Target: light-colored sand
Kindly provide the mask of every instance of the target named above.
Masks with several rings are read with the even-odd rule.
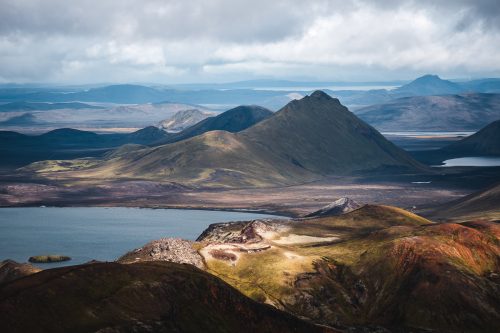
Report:
[[[335,236],[325,237],[319,237],[303,235],[292,234],[288,234],[290,235],[283,237],[278,238],[280,239],[273,240],[273,242],[282,245],[302,244],[311,243],[316,243],[329,242],[334,241],[339,239],[340,238]]]

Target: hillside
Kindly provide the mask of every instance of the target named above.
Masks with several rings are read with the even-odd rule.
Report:
[[[311,172],[324,175],[329,174],[343,174],[364,171],[410,170],[416,170],[421,166],[402,150],[392,144],[373,128],[359,119],[337,100],[320,91],[316,92],[299,100],[292,101],[272,117],[242,132],[241,136],[253,142],[258,146],[263,147],[284,159]]]
[[[119,157],[102,161],[98,166],[72,173],[66,173],[64,177],[91,178],[136,178],[165,180],[192,185],[215,186],[260,186],[297,184],[321,178],[327,175],[335,175],[371,172],[423,172],[425,168],[387,140],[378,132],[358,119],[336,100],[319,91],[300,100],[291,102],[281,110],[265,120],[241,132],[233,134],[226,131],[213,131],[181,141],[148,149],[137,150]],[[51,177],[51,173],[44,173],[46,177]]]
[[[2,323],[2,332],[8,333],[21,332],[134,332],[139,333],[152,332],[270,332],[335,332],[331,329],[315,326],[267,305],[259,304],[251,300],[219,279],[191,266],[164,262],[152,262],[126,265],[114,263],[98,263],[47,270],[0,286],[0,319]]]
[[[442,152],[448,156],[500,156],[500,119],[491,123],[476,133],[459,141],[441,149]]]
[[[429,165],[440,165],[444,161],[449,159],[466,157],[489,156],[500,156],[500,119],[489,124],[481,130],[470,136],[455,142],[436,150],[428,150],[412,151],[411,154],[418,160]]]
[[[473,131],[478,130],[493,121],[500,119],[500,94],[465,94],[461,95],[433,96],[406,97],[400,98],[384,104],[375,105],[357,110],[356,115],[381,131],[459,131],[468,130]]]
[[[354,331],[354,326],[361,332],[456,332],[493,332],[500,323],[500,315],[496,310],[500,306],[498,276],[500,268],[498,259],[500,228],[495,222],[486,222],[438,224],[399,208],[387,206],[366,205],[343,215],[291,220],[260,220],[212,224],[185,251],[196,253],[205,270],[221,278],[248,296],[260,302],[270,303],[283,310],[318,323]],[[153,248],[147,245],[123,257],[130,262],[148,260],[153,255],[164,260],[186,260],[186,255],[176,256],[176,250],[168,246]]]
[[[53,130],[43,134],[31,136],[9,131],[0,131],[0,153],[2,157],[0,163],[0,167],[19,167],[32,162],[50,159],[72,159],[76,158],[100,156],[111,149],[113,149],[125,144],[136,144],[147,145],[162,139],[169,135],[165,132],[155,127],[151,126],[131,133],[111,134],[99,134],[88,131],[84,131],[68,128],[64,128]]]
[[[483,219],[500,220],[500,184],[496,184],[484,190],[476,192],[464,197],[434,208],[426,214],[435,219],[448,220],[448,219],[457,220],[466,220]]]
[[[67,177],[88,178],[137,178],[172,181],[188,185],[201,185],[214,187],[227,186],[235,187],[256,186],[265,186],[270,184],[285,185],[317,179],[319,177],[298,166],[291,164],[288,160],[275,156],[264,149],[260,149],[251,142],[235,134],[224,131],[211,131],[198,136],[174,143],[146,149],[136,150],[118,157],[105,160],[96,167],[68,174]]]
[[[206,118],[181,132],[166,139],[165,142],[175,142],[183,140],[211,131],[220,130],[234,133],[239,132],[273,115],[271,111],[262,107],[251,105],[249,106],[239,106],[224,112],[216,116]]]

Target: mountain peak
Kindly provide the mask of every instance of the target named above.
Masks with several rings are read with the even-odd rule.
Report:
[[[331,96],[320,90],[315,90],[310,96],[311,98],[326,99],[334,99]]]
[[[433,74],[427,74],[420,77],[419,77],[412,82],[424,82],[441,81],[447,81],[445,80],[444,80],[437,75]]]
[[[436,95],[455,94],[461,92],[462,89],[459,85],[448,80],[445,80],[436,75],[427,74],[416,79],[407,84],[400,87],[394,91],[401,92],[407,94],[421,96]]]
[[[359,203],[347,197],[343,197],[327,205],[316,211],[309,214],[305,215],[305,217],[315,217],[334,216],[338,216],[352,211],[362,206]]]

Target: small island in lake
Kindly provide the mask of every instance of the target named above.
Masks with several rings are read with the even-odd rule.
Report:
[[[67,256],[59,255],[41,255],[39,256],[31,256],[28,260],[29,262],[36,263],[49,263],[67,261],[71,260],[71,257]]]

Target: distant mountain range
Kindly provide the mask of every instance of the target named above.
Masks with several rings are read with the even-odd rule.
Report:
[[[473,93],[469,94],[436,96],[423,96],[399,98],[384,104],[374,105],[355,111],[356,115],[379,130],[384,131],[475,131],[500,118],[500,94]]]
[[[74,172],[73,177],[87,177],[86,172],[92,173],[93,177],[103,177],[159,179],[193,185],[216,186],[258,186],[295,184],[321,178],[328,175],[341,175],[368,172],[406,172],[425,171],[424,167],[414,160],[405,152],[388,141],[374,129],[357,118],[336,100],[321,91],[317,91],[301,100],[292,101],[280,111],[244,131],[235,134],[225,131],[212,131],[181,141],[152,148],[135,149],[116,158],[107,159],[94,168]],[[264,114],[270,114],[264,110],[259,110]]]
[[[65,128],[69,127],[74,128],[86,129],[86,128],[107,130],[112,132],[117,128],[123,128],[127,130],[131,128],[140,128],[157,124],[167,118],[171,117],[177,112],[187,110],[197,110],[202,113],[210,113],[210,110],[199,105],[176,103],[161,102],[157,103],[136,104],[128,105],[117,105],[113,104],[100,108],[85,108],[83,103],[53,103],[61,106],[61,108],[50,109],[47,103],[29,103],[30,106],[42,105],[47,109],[41,110],[27,110],[23,111],[8,109],[6,106],[4,112],[0,112],[0,127],[15,127],[19,131],[34,131],[41,132],[50,130],[56,128]],[[66,106],[74,104],[80,105],[83,109],[78,109],[66,108]]]
[[[330,83],[281,81],[270,81],[255,82],[254,81],[223,85],[182,85],[170,87],[150,87],[138,85],[113,85],[82,90],[74,89],[63,90],[59,89],[25,88],[8,88],[0,89],[0,101],[12,102],[17,101],[46,102],[91,102],[131,104],[139,104],[169,101],[178,103],[197,104],[228,105],[256,104],[276,110],[294,98],[291,94],[298,93],[308,94],[318,87],[313,84],[323,84],[326,90]],[[463,82],[454,82],[443,80],[435,75],[426,75],[394,90],[376,89],[365,91],[347,89],[351,88],[344,83],[346,89],[332,90],[326,91],[331,95],[340,99],[344,105],[356,107],[383,103],[396,98],[414,96],[453,94],[470,92],[489,93],[500,92],[500,79],[486,79]],[[303,86],[300,91],[293,89],[298,86]],[[283,84],[272,90],[274,84]],[[354,86],[362,83],[350,83]],[[265,86],[267,89],[258,89]],[[306,90],[310,86],[312,90]],[[398,84],[393,82],[389,84]]]
[[[175,142],[187,139],[210,131],[219,130],[230,132],[239,132],[265,119],[274,113],[264,108],[256,106],[240,106],[215,116],[209,117],[202,121],[195,124],[178,133],[169,133],[152,125],[132,133],[102,134],[68,128],[53,130],[41,135],[34,136],[8,131],[0,131],[0,152],[3,158],[0,165],[8,165],[20,166],[27,163],[41,160],[59,158],[57,159],[100,156],[109,150],[124,145],[128,145],[115,153],[105,155],[115,157],[129,151],[145,148],[145,145],[156,145]],[[4,126],[35,125],[41,123],[30,112],[1,122]],[[194,114],[206,114],[196,109],[189,109],[185,112],[179,111],[177,120],[182,119],[194,120],[190,116]],[[123,113],[130,112],[124,109]],[[161,104],[154,106],[160,108]]]
[[[190,104],[213,104],[218,105],[223,104],[227,105],[254,104],[265,105],[268,103],[273,103],[273,99],[285,96],[289,93],[280,91],[270,91],[247,89],[225,90],[217,90],[213,89],[203,90],[185,90],[151,87],[136,85],[125,84],[123,85],[114,85],[73,92],[43,91],[28,92],[24,94],[11,94],[9,89],[0,90],[0,101],[23,101],[46,102],[93,102],[127,104],[134,104],[157,103],[169,101],[170,102]],[[287,97],[287,102],[291,99]]]
[[[405,97],[424,96],[431,96],[457,94],[480,93],[500,93],[500,79],[488,79],[463,82],[454,82],[442,79],[436,75],[425,75],[407,84],[395,89],[389,90],[383,89],[364,91],[349,90],[345,91],[327,91],[331,95],[337,97],[345,104],[350,106],[353,111],[365,106],[387,103],[392,100]]]
[[[34,115],[30,113],[26,113],[14,116],[2,121],[0,121],[0,126],[4,127],[25,126],[35,126],[39,125],[43,123],[43,121],[41,121]]]
[[[44,111],[49,110],[72,109],[104,109],[104,107],[96,106],[88,104],[76,102],[60,103],[31,102],[21,101],[12,102],[0,105],[0,112],[9,111],[9,112],[22,111]]]

